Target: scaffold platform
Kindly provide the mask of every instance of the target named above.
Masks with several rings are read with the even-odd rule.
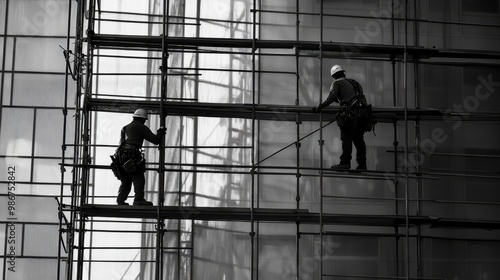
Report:
[[[81,207],[82,212],[88,217],[105,217],[124,218],[157,219],[159,212],[160,219],[201,220],[216,221],[247,222],[252,220],[252,209],[240,207],[195,207],[161,206],[158,210],[158,206],[128,206],[93,204],[88,204]],[[407,217],[410,225],[428,225],[435,228],[455,228],[500,229],[500,220],[490,219],[457,219],[432,216],[379,215],[338,214],[324,213],[322,218],[324,224],[339,225],[371,226],[386,227],[405,227]],[[290,222],[308,224],[318,224],[320,220],[320,213],[311,212],[305,209],[253,208],[253,217],[254,221],[265,222]]]

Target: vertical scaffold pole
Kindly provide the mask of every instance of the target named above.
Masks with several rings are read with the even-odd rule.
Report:
[[[296,159],[297,163],[296,176],[296,209],[299,210],[300,208],[300,150],[301,145],[300,140],[300,115],[298,112],[296,115]],[[296,76],[296,97],[295,104],[296,106],[300,105],[300,94],[299,90],[300,80],[299,68],[300,62],[300,50],[297,48],[295,48]],[[298,220],[296,223],[296,279],[299,279],[300,275],[300,223]],[[300,25],[299,8],[299,0],[296,0],[296,41],[298,42],[300,39],[300,33],[299,29]]]
[[[420,96],[418,83],[419,79],[419,61],[415,58],[413,62],[414,70],[414,89],[415,93],[414,102],[416,109],[420,109]],[[416,261],[417,277],[422,277],[421,270],[421,229],[420,225],[416,225],[417,235],[416,244],[417,256]],[[421,152],[419,148],[421,143],[420,142],[421,135],[419,118],[417,118],[415,124],[415,158],[419,159],[421,155]],[[414,1],[414,45],[417,46],[419,45],[419,35],[418,12],[418,1]],[[416,210],[416,216],[420,215],[421,211],[421,204],[422,180],[418,178],[416,180],[417,199]],[[417,173],[421,172],[421,166],[417,164],[415,167]]]
[[[405,175],[405,258],[406,268],[405,279],[409,280],[410,274],[410,257],[409,251],[410,247],[409,236],[409,193],[408,158],[409,152],[408,148],[409,140],[408,115],[408,67],[407,63],[408,57],[408,17],[409,1],[405,0],[405,4],[404,37],[404,56],[403,60],[404,74],[403,80],[404,88],[404,111],[405,133],[405,163],[404,167]]]
[[[84,14],[86,5],[85,1],[78,2],[76,21],[76,29],[75,33],[76,39],[74,50],[75,58],[73,73],[76,75],[76,88],[74,104],[75,104],[74,135],[74,143],[76,144],[81,142],[81,121],[80,123],[81,113],[80,103],[78,99],[81,95],[82,83],[82,75],[81,71],[83,68],[83,50],[82,46],[83,42],[82,37],[83,39]],[[73,274],[73,267],[75,236],[75,230],[77,222],[76,217],[77,211],[70,211],[70,229],[68,229],[68,268],[66,272],[66,279],[71,279]],[[72,174],[71,193],[70,205],[73,206],[77,203],[79,179],[81,172],[80,168],[75,167]],[[73,145],[73,163],[78,163],[81,151],[79,145]]]
[[[176,270],[177,272],[176,279],[181,279],[182,259],[182,228],[183,220],[178,218],[177,223],[177,232],[176,230],[177,238],[177,266]],[[183,206],[183,171],[181,170],[178,174],[178,189],[177,196],[178,194],[178,199],[177,203],[179,208]],[[180,127],[179,132],[179,147],[181,147],[184,140],[183,117],[179,117],[179,124]],[[182,36],[185,37],[186,35],[185,25],[186,21],[186,6],[182,6],[182,11],[178,11],[180,15],[182,12]],[[181,76],[180,88],[179,93],[179,99],[183,101],[185,89],[185,80],[184,76]],[[182,164],[183,160],[183,154],[181,149],[178,156],[179,164]],[[180,65],[185,65],[184,61],[185,57],[182,52],[180,59],[181,60]],[[191,258],[194,250],[190,250]],[[189,221],[193,224],[192,220]],[[185,221],[188,223],[188,220]],[[193,236],[191,233],[191,237]]]
[[[165,168],[164,166],[165,158],[165,137],[162,137],[159,147],[158,188],[157,215],[156,258],[155,269],[156,267],[155,279],[158,280],[163,279],[163,245],[164,223],[161,214],[161,208],[164,202],[164,172]],[[162,38],[161,65],[160,106],[160,127],[165,127],[165,120],[166,116],[164,110],[164,102],[167,95],[166,93],[167,89],[167,79],[168,57],[166,42],[166,39],[168,35],[168,24],[169,0],[164,0],[163,3],[162,30],[163,33]]]
[[[68,109],[67,103],[68,105],[69,75],[69,59],[67,65],[65,72],[64,93],[63,116],[62,139],[61,164],[60,171],[61,169],[61,178],[60,191],[58,213],[58,226],[59,240],[58,244],[57,267],[57,280],[61,280],[61,250],[64,245],[63,232],[63,217],[64,191],[65,173],[66,171],[64,165],[66,158],[66,132]],[[72,1],[69,1],[68,8],[68,18],[67,25],[66,48],[65,52],[69,51],[70,47],[72,10]],[[68,236],[69,234],[69,227],[65,230]],[[66,268],[69,266],[68,259],[67,260]],[[69,247],[69,251],[67,248],[67,253],[72,250]],[[64,54],[69,56],[69,53]]]
[[[92,85],[91,89],[95,87],[96,91],[95,94],[98,95],[99,93],[99,73],[100,65],[99,67],[100,59],[100,49],[96,48],[94,56],[94,51],[92,54],[92,60],[95,56],[95,61],[92,62],[92,69],[95,69],[95,80],[92,76]],[[94,32],[99,33],[101,25],[101,10],[98,8],[100,7],[99,0],[95,0],[97,1],[94,5],[94,10],[97,14],[93,13],[93,17],[94,21],[93,28]],[[92,192],[88,191],[87,194],[90,197],[87,201],[88,204],[94,204],[95,200],[95,183],[93,185]],[[91,119],[90,124],[94,123],[97,130],[98,118],[97,111],[96,113],[89,115],[95,117],[95,119]],[[94,225],[94,217],[89,217],[89,231],[92,232]],[[89,234],[89,238],[87,243],[89,248],[93,247],[93,234]],[[88,272],[91,276],[93,262],[89,262],[88,267]],[[93,250],[89,249],[88,256],[89,260],[92,260],[93,256]],[[91,143],[97,143],[97,134],[93,134],[93,139]],[[96,154],[97,150],[96,146],[90,145],[92,148],[92,154]],[[91,182],[95,182],[96,172],[92,172],[92,180],[88,180]],[[97,21],[95,24],[95,17],[97,17]],[[89,131],[92,131],[92,128],[89,128]],[[95,6],[97,3],[97,11]]]
[[[196,200],[197,182],[197,168],[196,166],[198,162],[198,149],[193,149],[193,155],[192,157],[194,166],[193,167],[193,175],[192,202],[192,206],[195,207],[196,205]],[[196,74],[194,78],[194,98],[198,101],[199,81],[199,62],[200,56],[199,52],[195,52],[195,68]],[[201,6],[201,0],[196,0],[196,38],[200,38]],[[194,272],[193,260],[194,258],[194,250],[190,250],[190,263],[191,261],[190,269],[190,273],[191,279]],[[195,222],[191,219],[191,241],[192,243],[195,233]],[[193,141],[194,146],[198,146],[198,134],[193,132]],[[198,118],[193,118],[193,131],[197,131],[198,125]]]
[[[252,28],[252,94],[252,121],[251,128],[252,132],[251,143],[251,160],[252,170],[255,171],[255,150],[256,152],[255,143],[255,139],[256,123],[255,119],[256,93],[256,36],[257,29],[256,26],[257,0],[253,0]],[[254,245],[255,237],[254,211],[255,189],[255,172],[251,172],[251,213],[250,222],[251,254],[251,263],[250,267],[251,271],[250,275],[252,280],[256,277],[255,270],[255,243]],[[258,279],[258,273],[257,276]]]
[[[320,240],[319,244],[320,248],[319,250],[320,254],[319,259],[319,279],[322,280],[323,270],[323,210],[323,171],[321,171],[320,174],[320,220],[319,231]],[[323,65],[323,29],[324,25],[323,20],[323,10],[324,2],[325,1],[321,0],[320,7],[320,31],[319,54],[319,105],[322,101],[322,91],[323,77],[322,73]],[[320,170],[323,170],[323,147],[324,143],[323,136],[323,127],[322,125],[323,119],[321,111],[319,116],[320,132],[320,138],[319,142],[320,148]]]
[[[393,123],[393,133],[394,141],[393,139],[394,155],[394,172],[398,172],[398,145],[399,145],[398,141],[397,118],[394,118]],[[395,260],[394,265],[395,275],[399,277],[399,257],[398,259],[399,251],[399,230],[398,225],[394,225],[395,237],[395,245],[394,252]],[[398,76],[396,74],[396,58],[394,55],[391,59],[392,73],[393,100],[393,106],[397,107],[398,104],[397,99],[397,91],[396,89],[397,85],[396,80]],[[399,213],[399,203],[397,199],[399,194],[398,189],[399,182],[398,177],[394,177],[393,180],[394,188],[395,192],[394,196],[396,199],[394,200],[395,214],[398,215]],[[391,19],[392,27],[391,25],[392,37],[392,45],[395,45],[395,31],[394,0],[391,0]]]
[[[63,116],[62,139],[61,154],[61,186],[60,190],[58,215],[59,219],[59,240],[57,250],[57,280],[61,280],[61,250],[64,245],[63,230],[63,225],[64,185],[64,177],[66,170],[64,166],[66,159],[66,128],[68,121],[68,103],[69,77],[69,59],[67,62],[66,69],[64,75],[64,93]],[[68,28],[66,36],[66,48],[65,52],[69,51],[70,46],[71,30],[71,19],[72,3],[73,2],[69,1],[68,6]],[[70,233],[69,227],[65,230],[68,237]],[[66,259],[66,270],[69,266],[68,259]],[[67,253],[71,252],[71,248],[67,249]],[[64,54],[69,57],[69,53]]]
[[[89,152],[90,138],[90,113],[86,103],[92,91],[92,73],[93,69],[92,65],[93,61],[92,48],[92,44],[91,40],[87,40],[86,74],[85,78],[84,93],[81,120],[83,122],[82,131],[83,148],[82,157],[82,164],[80,197],[79,206],[83,206],[86,202],[89,184],[89,172],[90,156]],[[83,280],[83,271],[85,240],[85,220],[83,211],[79,211],[80,220],[78,229],[79,231],[78,237],[77,280]],[[87,37],[92,37],[92,33],[94,29],[94,16],[95,0],[89,0],[88,16]],[[83,9],[86,6],[82,6]]]

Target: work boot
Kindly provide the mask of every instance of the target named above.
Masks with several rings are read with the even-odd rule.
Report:
[[[365,171],[367,170],[367,166],[365,161],[364,163],[359,163],[356,169],[358,171]]]
[[[331,166],[331,169],[337,171],[345,171],[350,170],[351,166],[349,162],[340,162],[340,164]]]
[[[129,205],[127,202],[123,201],[117,201],[117,205]]]
[[[135,200],[133,203],[133,205],[138,206],[151,206],[154,204],[151,202],[147,201],[143,199],[141,200]]]

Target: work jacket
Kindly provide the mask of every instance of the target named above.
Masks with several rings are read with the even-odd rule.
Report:
[[[146,140],[154,144],[158,145],[162,138],[162,134],[159,132],[155,135],[148,127],[138,120],[133,120],[131,123],[123,127],[121,133],[121,137],[120,144],[126,144],[131,145],[138,149],[142,148],[144,140]]]
[[[320,110],[325,107],[329,105],[333,102],[339,103],[342,106],[348,105],[358,96],[356,94],[363,95],[363,90],[360,84],[355,80],[343,77],[333,81],[330,87],[330,91],[328,97],[318,107]]]

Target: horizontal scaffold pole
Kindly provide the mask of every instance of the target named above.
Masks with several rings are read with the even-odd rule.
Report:
[[[416,46],[367,44],[351,43],[306,41],[286,40],[263,40],[220,38],[167,37],[164,42],[169,45],[169,48],[175,49],[207,47],[208,48],[231,48],[250,49],[254,48],[261,49],[295,49],[307,51],[319,51],[321,44],[322,52],[333,52],[342,53],[345,55],[359,55],[393,59],[396,57],[403,57],[406,50],[409,60],[428,58],[455,58],[478,59],[500,59],[500,52],[496,51],[486,51],[459,49],[445,49],[427,48]],[[90,32],[86,40],[96,48],[110,48],[141,49],[153,51],[161,51],[162,41],[162,36],[116,35],[118,34],[96,34]]]
[[[165,101],[163,105],[166,115],[173,116],[208,117],[252,119],[254,116],[256,120],[290,121],[296,122],[298,117],[298,121],[319,121],[319,113],[312,113],[312,106],[285,105],[269,104],[240,104],[218,103]],[[139,107],[146,109],[149,114],[159,114],[160,108],[158,101],[150,100],[146,101],[92,98],[88,100],[88,108],[93,111],[98,111],[124,113],[132,113]],[[461,119],[465,121],[496,121],[500,120],[500,114],[495,112],[477,112],[469,113],[444,111],[437,109],[407,109],[408,120],[439,120],[443,121],[452,117],[462,117]],[[396,120],[404,120],[405,108],[391,107],[373,107],[373,113],[377,118],[379,122],[388,122],[392,123]],[[340,106],[330,106],[322,110],[322,120],[326,122],[334,121],[340,109]]]
[[[160,212],[161,218],[168,219],[200,220],[246,222],[250,221],[251,208],[235,207],[190,207],[168,206],[160,206]],[[397,226],[405,226],[405,215],[370,215],[348,214],[323,214],[324,224],[392,227]],[[129,206],[107,205],[97,205],[84,205],[80,208],[86,216],[107,217],[146,218],[157,218],[157,206]],[[255,220],[263,222],[296,222],[318,224],[320,213],[310,212],[306,209],[286,209],[264,208],[255,208],[253,215]],[[490,229],[500,229],[500,220],[496,219],[456,219],[444,218],[433,216],[410,216],[410,225],[429,225],[433,227],[447,228],[452,227]]]

